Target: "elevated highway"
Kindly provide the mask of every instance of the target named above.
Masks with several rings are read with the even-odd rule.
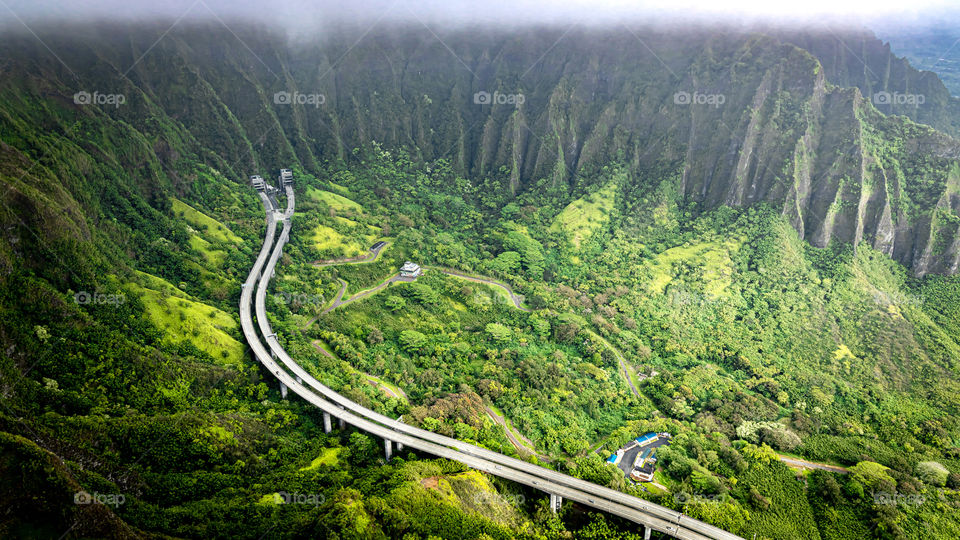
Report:
[[[400,447],[407,446],[436,456],[458,461],[472,468],[547,492],[555,510],[563,498],[619,516],[644,526],[648,537],[652,529],[677,538],[702,540],[709,539],[729,540],[742,539],[738,536],[670,509],[633,496],[486,449],[405,424],[355,403],[322,384],[293,360],[280,344],[270,325],[265,306],[266,293],[285,244],[288,240],[295,203],[292,185],[286,184],[287,208],[281,216],[283,226],[279,238],[274,241],[276,233],[276,219],[272,202],[261,192],[261,196],[267,215],[267,232],[263,246],[242,288],[240,307],[241,325],[246,339],[256,357],[278,380],[284,393],[289,390],[320,409],[324,414],[325,429],[329,431],[332,417],[383,439],[386,456],[390,457],[394,442]],[[251,319],[255,308],[257,327]],[[257,328],[265,339],[266,346],[257,333]]]

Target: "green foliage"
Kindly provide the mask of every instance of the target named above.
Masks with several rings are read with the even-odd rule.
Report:
[[[427,337],[423,334],[414,330],[406,330],[401,333],[399,339],[401,346],[408,352],[414,352],[419,350],[425,346],[427,342]]]
[[[512,455],[548,454],[556,467],[599,483],[641,494],[591,449],[615,447],[650,429],[675,433],[671,446],[659,449],[658,481],[703,497],[683,510],[749,538],[957,537],[958,442],[960,281],[954,277],[916,278],[870,245],[813,248],[798,238],[792,223],[823,228],[823,238],[858,236],[861,200],[888,202],[897,229],[932,239],[912,253],[933,252],[936,269],[957,233],[957,217],[948,203],[956,193],[957,171],[946,140],[928,128],[847,101],[855,93],[827,85],[824,114],[853,111],[833,124],[813,122],[808,93],[773,87],[765,101],[747,113],[766,145],[755,168],[758,190],[779,198],[804,178],[816,178],[824,193],[805,207],[717,207],[747,185],[697,184],[730,171],[702,168],[730,150],[713,144],[668,130],[653,146],[602,121],[594,126],[601,140],[559,124],[558,136],[583,140],[582,153],[553,160],[529,141],[522,167],[497,162],[512,149],[459,144],[451,160],[423,158],[463,137],[459,115],[441,106],[450,88],[425,88],[411,95],[447,120],[412,136],[394,102],[371,89],[343,102],[361,116],[400,123],[333,122],[333,138],[302,129],[295,108],[262,109],[267,74],[238,47],[201,64],[181,38],[162,42],[123,89],[130,97],[127,108],[74,107],[55,90],[74,87],[41,62],[11,62],[0,93],[0,177],[4,186],[0,250],[3,359],[2,469],[13,536],[54,537],[78,522],[77,536],[264,537],[399,538],[630,537],[617,523],[594,515],[581,530],[536,506],[485,512],[468,501],[489,487],[454,463],[424,461],[412,453],[382,464],[379,441],[359,433],[329,438],[318,429],[316,411],[298,400],[281,401],[269,375],[247,360],[235,320],[239,286],[261,242],[263,215],[250,188],[233,180],[283,162],[297,169],[298,211],[274,291],[332,298],[344,279],[351,293],[372,288],[394,273],[403,259],[497,277],[524,296],[532,313],[517,310],[501,290],[429,271],[414,283],[399,283],[325,315],[319,306],[267,300],[271,321],[289,351],[327,385],[384,413]],[[823,65],[798,47],[740,47],[722,40],[711,45],[715,59],[691,68],[708,86],[754,88],[771,72],[800,77],[810,89]],[[79,487],[130,494],[130,505],[89,517],[68,501]],[[847,476],[819,471],[800,478],[780,462],[776,449],[851,468]],[[319,258],[361,256],[380,237],[392,241],[379,260],[318,268],[309,264]],[[922,492],[930,503],[913,507],[871,504],[871,492]],[[257,504],[284,490],[324,495],[317,506]],[[641,103],[661,102],[663,81],[613,81],[643,91]],[[76,303],[79,290],[126,297],[120,304]],[[525,444],[517,449],[495,417],[499,410]],[[728,48],[743,60],[734,70],[716,69]],[[364,140],[395,140],[349,150],[353,131]],[[574,99],[569,113],[589,123],[591,116]],[[89,72],[83,80],[105,88],[116,83]],[[154,40],[146,35],[124,44],[145,51]],[[38,65],[49,81],[23,70]],[[640,158],[630,148],[658,148]],[[398,149],[408,135],[417,148]],[[338,78],[347,90],[359,79]],[[857,136],[851,153],[842,139]]]
[[[384,303],[391,311],[398,311],[403,310],[406,305],[406,301],[403,297],[394,295],[389,295],[386,299]]]
[[[895,480],[888,474],[889,468],[877,463],[869,461],[863,461],[850,468],[851,479],[870,491],[883,492],[890,492],[894,491],[896,484]]]
[[[948,477],[950,473],[948,469],[938,462],[932,461],[917,462],[916,471],[917,477],[926,484],[938,487],[942,487],[946,485]]]
[[[488,323],[485,327],[486,332],[488,333],[495,342],[502,343],[508,341],[512,336],[512,331],[507,327],[499,323]]]

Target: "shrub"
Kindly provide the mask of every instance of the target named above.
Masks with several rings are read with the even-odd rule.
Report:
[[[943,465],[938,462],[932,461],[927,461],[923,462],[919,462],[916,467],[916,476],[926,484],[939,487],[945,486],[950,473]]]

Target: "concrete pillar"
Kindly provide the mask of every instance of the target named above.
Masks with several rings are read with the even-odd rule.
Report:
[[[339,427],[341,430],[345,429],[345,422],[343,418],[338,418],[339,422]],[[345,409],[341,406],[338,407],[342,410],[344,410]]]
[[[271,348],[271,358],[275,360],[277,359],[277,355],[275,351]]]
[[[562,503],[562,497],[554,494],[550,494],[550,505],[551,509],[554,513],[558,513],[561,507]]]
[[[295,378],[298,384],[303,384],[303,381],[301,377],[297,375]]]
[[[404,445],[401,443],[397,442],[396,444],[396,448],[397,452],[402,452],[404,449]]]
[[[323,413],[324,431],[326,433],[330,433],[332,430],[332,426],[331,417],[329,413]]]
[[[287,399],[288,389],[285,384],[281,383],[280,382],[280,387],[282,399]]]
[[[392,444],[390,440],[386,439],[385,438],[384,443],[385,458],[388,462],[391,459],[392,455]]]
[[[650,540],[651,536],[652,529],[649,527],[644,526],[644,540]]]

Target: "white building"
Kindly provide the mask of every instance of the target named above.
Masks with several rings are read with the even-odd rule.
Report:
[[[292,170],[288,169],[280,169],[280,180],[281,186],[289,185],[293,183],[293,179]]]
[[[259,191],[263,191],[266,186],[264,181],[262,177],[258,175],[252,175],[250,178],[251,185]]]
[[[400,277],[413,278],[419,277],[422,273],[422,270],[420,266],[410,261],[406,261],[400,270]]]

